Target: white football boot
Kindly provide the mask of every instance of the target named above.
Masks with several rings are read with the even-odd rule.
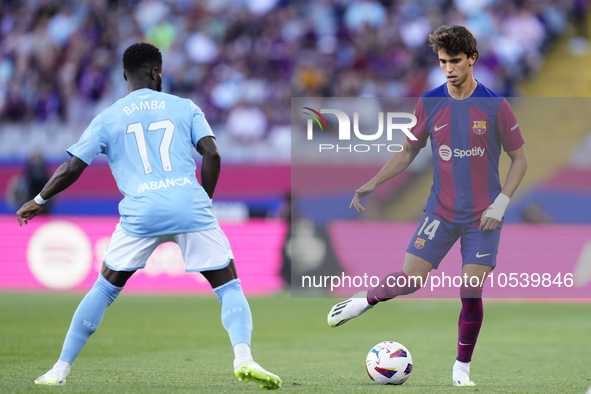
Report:
[[[281,387],[282,381],[278,376],[268,371],[267,371],[252,359],[234,359],[234,366],[235,376],[242,382],[246,382],[253,381],[258,384],[261,389],[277,389]]]
[[[370,305],[367,301],[367,291],[363,291],[355,294],[354,296],[347,300],[339,303],[332,307],[331,311],[329,312],[327,320],[330,327],[336,327],[345,323],[349,320],[362,314],[373,307],[375,305]]]
[[[62,386],[66,384],[66,379],[70,371],[65,369],[52,368],[48,372],[36,379],[34,383],[37,385],[47,385]]]
[[[461,363],[456,360],[453,369],[452,379],[453,379],[454,386],[475,386],[474,382],[470,380],[469,376],[470,372],[470,363]]]

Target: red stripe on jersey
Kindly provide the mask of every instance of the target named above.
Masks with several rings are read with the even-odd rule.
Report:
[[[515,150],[522,146],[524,142],[517,120],[511,108],[505,99],[499,108],[497,118],[499,133],[500,131],[501,140],[504,150],[508,152]]]
[[[440,188],[439,197],[439,204],[436,209],[435,214],[449,221],[453,221],[455,217],[456,186],[453,177],[453,171],[452,162],[453,150],[451,142],[451,108],[448,106],[436,114],[433,119],[433,133],[436,145],[437,152],[436,152],[439,171],[439,184]]]
[[[470,158],[472,193],[472,198],[474,214],[474,229],[479,226],[479,220],[482,214],[492,203],[488,193],[489,171],[489,163],[488,158],[489,154],[487,141],[490,133],[494,133],[489,122],[487,115],[477,107],[470,106],[470,126],[469,130],[470,136],[470,145],[472,154]]]

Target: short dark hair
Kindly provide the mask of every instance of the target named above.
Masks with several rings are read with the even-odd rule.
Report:
[[[154,66],[162,65],[162,55],[159,49],[153,45],[148,43],[137,43],[128,47],[123,54],[123,66],[125,71],[132,73],[147,65],[151,67]]]
[[[434,33],[429,36],[430,45],[437,54],[441,50],[442,50],[451,56],[457,55],[464,52],[468,58],[477,53],[477,60],[479,53],[476,37],[466,28],[462,26],[456,25],[449,27],[445,25],[442,25],[434,31]]]

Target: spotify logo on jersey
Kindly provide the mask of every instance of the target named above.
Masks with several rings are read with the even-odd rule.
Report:
[[[457,148],[453,150],[453,157],[459,158],[470,157],[484,157],[486,150],[485,148],[477,147],[473,147],[475,148],[465,150],[457,149]],[[445,161],[449,161],[452,156],[452,151],[450,147],[446,145],[441,145],[439,148],[439,154],[441,158]]]
[[[452,155],[452,153],[451,148],[446,145],[441,145],[439,148],[439,154],[441,158],[445,161],[449,161],[451,159]]]

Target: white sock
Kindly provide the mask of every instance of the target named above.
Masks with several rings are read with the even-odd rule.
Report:
[[[239,343],[234,346],[235,359],[244,360],[252,360],[251,350],[250,346],[246,343]]]
[[[470,368],[470,362],[466,363],[456,360],[453,367],[453,380],[456,381],[465,381],[469,380]]]
[[[362,314],[376,305],[370,305],[367,299],[367,292],[363,292],[360,297],[357,295],[361,293],[354,294],[353,299],[349,306],[350,311],[354,314],[353,318]]]
[[[59,359],[53,367],[53,369],[58,369],[70,371],[71,364],[65,361],[60,360]]]

